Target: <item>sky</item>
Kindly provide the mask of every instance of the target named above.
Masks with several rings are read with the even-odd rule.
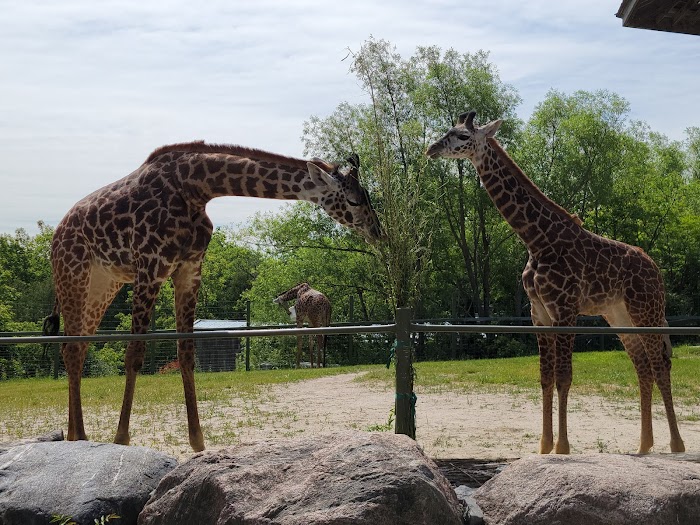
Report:
[[[313,116],[329,116],[341,102],[359,103],[369,101],[349,68],[348,50],[357,51],[369,37],[390,41],[405,59],[420,46],[433,45],[467,54],[486,49],[503,82],[514,86],[522,100],[517,116],[526,121],[551,88],[564,92],[605,89],[619,94],[631,104],[631,119],[646,121],[652,129],[678,141],[684,138],[684,129],[700,125],[700,37],[627,28],[614,16],[622,0],[427,0],[355,0],[348,2],[309,0],[208,0],[200,4],[191,1],[71,0],[0,0],[0,197],[0,233],[13,234],[19,227],[36,234],[39,219],[54,227],[75,202],[91,192],[134,171],[155,148],[165,144],[203,139],[209,142],[237,144],[302,158],[302,124]],[[279,210],[281,201],[226,196],[212,201],[206,208],[216,227],[241,224],[257,212]]]

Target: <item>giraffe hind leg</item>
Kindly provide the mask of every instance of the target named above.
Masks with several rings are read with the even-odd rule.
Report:
[[[61,284],[57,289],[57,296],[61,304],[64,318],[64,330],[66,335],[89,335],[94,334],[107,308],[122,285],[106,276],[100,271],[83,266],[81,272],[71,272],[70,278],[57,279]],[[83,366],[87,352],[88,343],[65,343],[62,348],[62,354],[69,382],[69,409],[68,440],[87,440],[84,428],[80,389]],[[54,271],[59,277],[61,273]]]

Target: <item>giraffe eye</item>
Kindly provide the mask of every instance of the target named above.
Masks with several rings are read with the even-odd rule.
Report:
[[[364,202],[370,202],[368,193],[365,188],[360,187],[360,192],[355,196],[359,198],[358,202],[349,196],[346,196],[346,201],[350,206],[357,207],[363,205]]]

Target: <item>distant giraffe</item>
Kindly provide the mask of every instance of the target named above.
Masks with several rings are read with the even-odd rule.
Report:
[[[330,326],[331,317],[331,304],[327,297],[322,293],[310,287],[309,283],[300,283],[276,297],[273,302],[283,307],[291,318],[296,321],[297,327],[302,327],[306,320],[311,327]],[[321,367],[322,359],[325,367],[325,360],[327,337],[323,335],[315,335],[316,347],[317,367]],[[300,367],[302,348],[302,336],[297,336],[296,368]],[[313,336],[309,336],[309,349],[311,368],[314,364]],[[297,299],[292,311],[287,307],[287,302]]]
[[[652,259],[639,248],[599,236],[582,227],[581,221],[544,195],[513,161],[494,137],[501,124],[500,119],[476,128],[473,123],[474,111],[459,116],[457,125],[426,150],[428,157],[467,158],[472,162],[485,189],[501,214],[526,245],[529,253],[529,260],[523,273],[523,284],[531,303],[533,324],[537,326],[575,326],[577,315],[602,315],[611,326],[667,326],[665,315],[665,293],[661,273]],[[671,452],[684,452],[684,444],[678,430],[671,392],[671,345],[669,337],[655,334],[620,334],[620,338],[636,369],[640,389],[641,435],[638,453],[648,453],[653,445],[651,409],[652,389],[655,381],[662,395],[671,435]],[[559,434],[555,449],[556,453],[570,453],[567,429],[567,400],[572,378],[573,334],[538,334],[541,382],[543,395],[543,429],[539,453],[549,453],[553,447],[552,410],[553,388],[556,383],[559,405]]]
[[[213,226],[205,211],[206,204],[214,198],[224,196],[244,196],[292,200],[302,199],[320,205],[334,220],[359,232],[372,243],[381,237],[380,225],[365,190],[358,180],[359,159],[355,155],[348,160],[350,167],[346,170],[319,160],[307,161],[238,146],[208,144],[200,141],[166,146],[156,150],[131,174],[92,193],[75,204],[58,225],[53,238],[51,252],[57,304],[45,324],[45,333],[58,333],[59,312],[63,312],[65,335],[89,335],[94,333],[105,311],[124,283],[133,282],[132,334],[147,333],[153,307],[162,284],[171,276],[175,290],[176,323],[178,332],[192,332],[203,257],[212,235]],[[68,440],[87,440],[84,428],[80,391],[81,375],[88,343],[67,343],[61,347],[69,382]],[[194,384],[194,340],[178,340],[178,359],[181,369],[187,411],[189,440],[195,452],[205,449],[199,421]],[[123,402],[115,443],[129,444],[129,423],[137,374],[144,362],[145,342],[129,342],[125,358],[126,382]]]

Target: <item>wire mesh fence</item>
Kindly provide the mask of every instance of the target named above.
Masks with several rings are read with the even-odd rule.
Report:
[[[195,324],[196,333],[227,331],[230,337],[195,337],[197,370],[202,372],[286,368],[295,366],[298,337],[302,347],[302,366],[310,366],[310,345],[315,344],[313,334],[296,335],[292,325],[254,325],[247,310],[243,312],[226,311],[228,319],[212,318],[222,311],[203,311]],[[413,321],[413,348],[416,361],[494,358],[537,354],[536,337],[529,318],[510,317],[506,318],[483,318],[421,319]],[[38,332],[0,333],[0,380],[47,376],[59,377],[65,373],[58,343],[51,343]],[[389,330],[374,330],[366,324],[363,333],[326,333],[325,366],[386,363],[395,335]],[[85,377],[122,374],[128,330],[115,330],[122,327],[130,312],[124,311],[107,316],[98,333],[103,334],[90,343],[84,369]],[[147,342],[147,352],[142,373],[151,374],[174,372],[178,370],[176,333],[172,330],[156,329],[158,322],[157,316],[152,323],[154,338]],[[622,349],[617,337],[600,317],[580,317],[578,324],[581,332],[575,338],[575,351],[588,351]],[[700,317],[669,317],[670,327],[686,327],[672,336],[673,344],[699,344]],[[331,328],[341,332],[351,326],[362,328],[361,323],[332,323]],[[392,324],[393,319],[371,325],[386,326]],[[26,336],[37,336],[36,341],[28,342]],[[249,330],[263,333],[248,337]],[[121,324],[114,322],[122,318]]]

